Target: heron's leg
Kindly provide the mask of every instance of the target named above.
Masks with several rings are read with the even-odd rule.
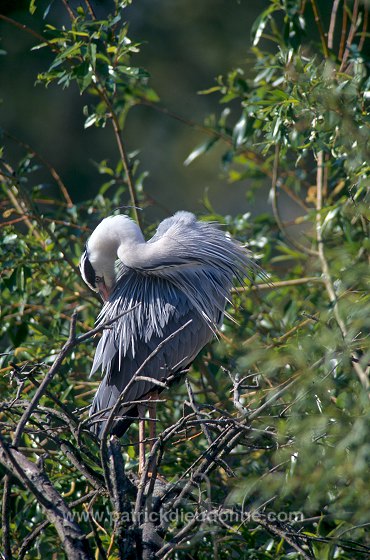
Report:
[[[138,405],[139,427],[139,463],[138,474],[140,478],[144,470],[145,462],[145,442],[144,444],[145,436],[145,422],[146,406],[142,404]]]
[[[155,402],[149,403],[147,404],[149,412],[149,429],[150,447],[150,451],[155,443],[156,433],[156,415],[157,403]],[[148,400],[158,400],[158,391],[154,391],[149,395]]]
[[[148,397],[148,401],[149,401],[147,405],[149,413],[149,429],[150,451],[151,451],[155,442],[156,434],[156,402],[149,402],[158,399],[158,391],[153,391]],[[148,476],[151,477],[156,473],[156,462],[153,456],[149,466],[148,471]]]

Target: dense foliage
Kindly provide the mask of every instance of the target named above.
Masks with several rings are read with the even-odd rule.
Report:
[[[369,297],[366,290],[369,255],[366,193],[369,187],[369,114],[370,80],[366,45],[368,13],[367,4],[333,2],[330,20],[324,21],[317,1],[272,0],[254,25],[248,66],[235,68],[202,94],[220,95],[221,115],[209,115],[200,129],[207,137],[186,159],[188,165],[222,142],[222,166],[229,183],[245,182],[249,197],[269,181],[273,216],[266,212],[252,219],[245,211],[235,217],[217,215],[206,198],[204,219],[218,220],[233,235],[247,244],[269,277],[235,290],[231,314],[236,322],[226,320],[219,337],[201,353],[187,376],[192,385],[174,384],[159,408],[159,426],[163,436],[157,459],[162,480],[184,490],[183,500],[166,503],[173,513],[156,557],[275,559],[293,558],[348,559],[368,557],[370,549],[368,506],[370,499],[368,480],[369,446]],[[83,558],[136,558],[138,553],[123,547],[122,542],[140,542],[140,524],[120,523],[116,497],[108,481],[113,471],[107,453],[87,430],[88,408],[99,381],[87,379],[94,351],[94,339],[75,340],[74,327],[78,335],[91,330],[101,303],[83,286],[77,267],[84,241],[93,225],[122,205],[145,226],[145,173],[139,171],[137,154],[127,154],[124,140],[125,117],[134,105],[159,103],[159,95],[151,89],[148,72],[134,65],[139,45],[130,39],[124,13],[129,1],[116,0],[113,12],[99,21],[88,1],[75,9],[64,2],[70,25],[58,27],[46,12],[45,29],[35,47],[49,49],[53,58],[49,68],[38,75],[38,82],[79,88],[86,126],[111,127],[120,156],[115,167],[103,161],[97,166],[104,179],[97,197],[76,206],[61,178],[36,150],[4,130],[0,163],[1,197],[1,399],[0,408],[3,490],[3,556],[7,558],[67,558],[68,551],[37,490],[25,478],[26,466],[16,465],[12,449],[16,449],[46,477],[73,514],[90,549]],[[126,504],[135,501],[137,431],[134,425],[122,442],[125,471],[133,487],[125,495]],[[24,155],[18,162],[7,159],[7,144],[17,142]],[[66,350],[58,367],[51,366],[68,339]],[[20,430],[18,422],[27,409],[32,413]],[[293,218],[287,223],[284,207],[293,208]],[[45,9],[32,0],[29,11]],[[146,507],[136,494],[138,509]],[[233,429],[233,439],[221,439]],[[48,380],[38,398],[38,388]]]

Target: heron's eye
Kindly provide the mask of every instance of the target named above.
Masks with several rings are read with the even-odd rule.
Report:
[[[96,283],[101,283],[103,281],[103,277],[97,276],[95,276],[95,283],[98,284]]]
[[[85,282],[92,290],[96,291],[95,280],[95,272],[89,260],[87,251],[86,249],[82,255],[80,263],[80,269],[82,277]]]

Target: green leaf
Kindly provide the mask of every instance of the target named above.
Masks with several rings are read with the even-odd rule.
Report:
[[[270,16],[276,9],[276,5],[272,4],[265,10],[258,17],[255,21],[252,27],[251,34],[253,41],[253,47],[257,46],[260,40],[264,30],[270,18]]]
[[[238,147],[243,143],[246,130],[247,126],[247,117],[245,113],[246,112],[243,112],[239,120],[234,127],[232,137],[235,147]]]
[[[35,12],[37,8],[36,5],[36,0],[30,0],[29,9],[30,14],[33,15]]]
[[[200,95],[207,95],[213,93],[218,92],[222,89],[221,88],[220,86],[214,86],[207,89],[198,91],[197,93]]]
[[[91,126],[96,123],[97,117],[98,116],[94,113],[90,115],[89,115],[85,121],[84,126],[85,129],[90,127]]]
[[[215,145],[218,140],[218,138],[211,138],[201,144],[192,151],[184,161],[184,165],[187,166],[191,164],[194,160],[208,151]]]

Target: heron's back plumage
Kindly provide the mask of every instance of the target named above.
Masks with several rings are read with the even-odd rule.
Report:
[[[222,321],[225,305],[229,299],[234,277],[241,281],[255,267],[248,253],[239,243],[228,237],[213,224],[197,221],[194,215],[187,212],[180,212],[160,223],[155,235],[148,242],[136,247],[125,241],[118,250],[119,261],[116,282],[109,300],[105,304],[97,320],[102,323],[139,304],[133,311],[120,318],[104,331],[98,345],[91,373],[101,368],[105,376],[94,399],[91,414],[112,407],[127,384],[145,359],[158,347],[159,343],[190,321],[192,322],[159,351],[145,367],[142,375],[159,380],[165,380],[170,374],[185,368],[212,337]],[[145,380],[133,383],[125,396],[124,403],[140,400],[157,386]],[[120,414],[132,413],[133,405],[123,404]],[[122,421],[116,425],[116,431],[119,435],[129,422]]]

